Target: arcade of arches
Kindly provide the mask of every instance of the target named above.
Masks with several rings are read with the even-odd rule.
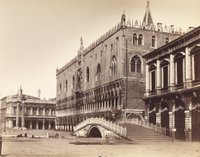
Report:
[[[86,119],[92,117],[103,117],[109,120],[115,121],[115,120],[120,118],[121,114],[121,109],[125,108],[124,107],[123,102],[124,102],[125,88],[125,81],[120,79],[121,80],[114,81],[94,89],[86,91],[83,93],[76,93],[76,96],[66,98],[61,101],[58,101],[57,109],[57,113],[59,116],[56,120],[56,129],[69,131],[73,131],[73,127],[77,124]]]
[[[176,93],[169,95],[164,95],[157,97],[156,97],[149,99],[145,99],[146,111],[146,119],[148,119],[149,123],[155,124],[162,127],[167,129],[167,135],[172,136],[172,130],[176,131],[175,132],[175,138],[183,140],[196,141],[200,141],[200,111],[200,92],[198,91],[192,91],[194,92],[182,93]]]

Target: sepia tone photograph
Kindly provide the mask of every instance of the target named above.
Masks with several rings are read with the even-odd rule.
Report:
[[[200,157],[200,17],[199,0],[96,0],[0,0],[0,156],[5,157],[145,157]]]

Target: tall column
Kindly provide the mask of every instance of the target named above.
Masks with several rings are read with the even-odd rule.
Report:
[[[33,115],[33,107],[31,107],[30,110],[30,115]]]
[[[157,60],[157,70],[156,68],[157,72],[156,76],[157,80],[156,78],[157,89],[157,93],[161,93],[161,79],[160,66],[160,60]]]
[[[43,114],[45,117],[45,108],[43,108]]]
[[[25,127],[25,105],[23,100],[22,102],[22,106],[21,119],[21,125],[22,123],[21,127]]]
[[[150,89],[149,80],[149,66],[146,62],[146,84],[145,88],[146,88],[145,92],[145,96],[148,96],[149,94]]]
[[[184,113],[185,111],[185,139],[189,141],[193,140],[191,138],[191,126],[190,121],[191,123],[190,117],[191,119],[191,114],[189,110],[185,110]]]
[[[43,119],[42,129],[44,130],[45,128],[45,120]]]
[[[40,121],[36,120],[36,129],[39,129],[39,122]]]
[[[28,128],[32,129],[32,120],[30,120],[30,127]]]
[[[51,114],[51,108],[49,108],[49,116],[53,116]]]
[[[149,119],[149,104],[146,104],[145,107],[145,118],[144,116],[145,120],[147,120]]]
[[[49,125],[48,129],[51,129],[51,121],[49,119]]]
[[[172,54],[170,54],[170,72],[169,79],[170,83],[169,84],[170,90],[171,92],[174,91],[175,81],[174,72],[175,74],[174,63],[174,55]]]
[[[37,115],[39,115],[39,107],[37,107],[36,114]]]
[[[156,113],[156,124],[161,124],[161,118],[160,114],[161,116],[160,111],[160,107],[158,113]]]
[[[19,127],[19,103],[17,103],[16,116],[16,127]]]
[[[185,49],[185,71],[186,69],[185,73],[186,75],[185,86],[186,88],[191,87],[191,60],[190,62],[191,59],[189,49],[187,46]]]

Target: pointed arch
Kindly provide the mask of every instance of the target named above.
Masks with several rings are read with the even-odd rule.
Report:
[[[155,48],[156,46],[156,37],[154,36],[152,36],[152,47]]]
[[[117,72],[117,61],[115,55],[113,55],[111,60],[111,64],[110,68],[111,72],[111,75],[115,75]]]
[[[136,45],[137,43],[137,34],[135,32],[133,35],[133,44]]]
[[[141,59],[136,55],[132,57],[131,62],[131,72],[141,73]]]
[[[144,35],[140,34],[138,40],[138,45],[143,45],[143,36]]]
[[[86,72],[86,82],[89,82],[89,75],[90,77],[89,67],[87,65]]]

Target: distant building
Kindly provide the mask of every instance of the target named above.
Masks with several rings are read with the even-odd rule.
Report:
[[[160,126],[167,129],[169,135],[172,135],[172,132],[175,131],[176,138],[196,141],[200,141],[200,27],[192,29],[187,33],[173,41],[145,55],[144,57],[146,61],[146,91],[144,100],[146,107],[146,115],[149,122]]]
[[[142,58],[143,55],[173,40],[181,35],[181,31],[179,32],[174,29],[174,26],[168,27],[163,27],[161,23],[154,25],[150,10],[149,1],[147,4],[145,15],[142,23],[137,21],[133,22],[126,19],[124,12],[121,18],[121,22],[88,47],[84,49],[83,42],[81,38],[81,45],[77,56],[64,66],[56,71],[57,81],[57,104],[56,108],[57,124],[57,129],[73,130],[73,126],[85,119],[89,117],[104,117],[107,119],[115,121],[124,116],[127,117],[139,116],[141,119],[144,114],[144,106],[142,98],[145,91],[145,64]]]
[[[4,130],[9,129],[15,128],[40,129],[54,129],[55,127],[55,111],[56,101],[54,100],[41,100],[40,97],[40,91],[38,91],[38,97],[29,96],[22,93],[22,89],[20,87],[19,93],[15,95],[7,96],[1,99],[1,109],[0,107],[1,115],[1,120]]]

